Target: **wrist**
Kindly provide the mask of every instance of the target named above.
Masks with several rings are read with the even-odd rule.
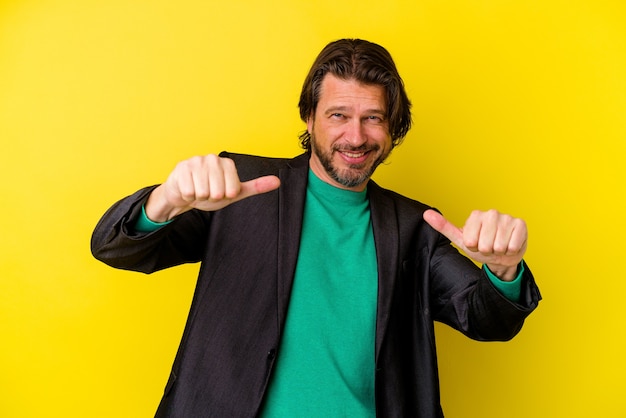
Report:
[[[514,266],[503,266],[499,265],[485,264],[489,270],[495,276],[501,281],[510,282],[516,279],[518,275],[518,265]]]
[[[168,222],[176,216],[186,211],[184,208],[177,207],[169,203],[165,195],[164,186],[160,185],[152,191],[144,206],[145,216],[151,221],[155,223],[161,223]]]
[[[155,222],[148,218],[145,209],[145,205],[143,205],[141,214],[136,221],[132,228],[135,232],[144,233],[150,233],[155,231],[169,224],[172,221],[163,222],[159,223]]]

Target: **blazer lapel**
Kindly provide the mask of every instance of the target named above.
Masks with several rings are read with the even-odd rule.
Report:
[[[368,187],[372,223],[377,256],[378,270],[378,293],[375,353],[377,362],[381,345],[386,332],[390,314],[394,290],[396,286],[399,251],[398,242],[399,233],[395,208],[393,200],[385,194],[383,189],[371,180]]]
[[[278,259],[278,295],[277,308],[279,330],[282,330],[286,316],[295,272],[299,249],[308,175],[309,159],[309,154],[305,153],[291,160],[287,167],[280,170],[279,175],[281,182],[279,189]]]

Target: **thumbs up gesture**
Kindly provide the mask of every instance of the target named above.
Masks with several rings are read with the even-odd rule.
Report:
[[[193,208],[205,211],[216,211],[245,198],[277,189],[280,185],[280,180],[275,176],[264,176],[245,182],[240,181],[234,162],[230,159],[211,154],[205,156],[193,157],[178,163],[165,182],[159,186],[151,193],[145,206],[146,214],[153,222],[164,222]]]
[[[445,236],[472,259],[487,266],[501,280],[510,281],[516,278],[518,265],[521,261],[527,248],[528,233],[526,224],[522,219],[503,214],[495,210],[472,212],[461,229],[451,223],[435,210],[426,210],[423,215],[424,220],[434,229]]]

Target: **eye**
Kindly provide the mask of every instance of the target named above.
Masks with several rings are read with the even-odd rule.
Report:
[[[367,117],[367,120],[376,123],[382,123],[383,121],[382,117],[374,115],[371,115]]]
[[[333,118],[339,119],[344,117],[344,115],[340,113],[333,113],[330,115],[332,119]]]

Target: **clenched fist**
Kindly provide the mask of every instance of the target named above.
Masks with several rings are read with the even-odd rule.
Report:
[[[277,189],[280,185],[280,180],[275,176],[264,176],[245,182],[240,181],[234,162],[228,158],[223,158],[213,154],[194,157],[178,163],[165,182],[153,191],[145,205],[146,214],[153,222],[164,222],[193,208],[205,211],[215,211],[223,208],[232,203],[248,197]]]
[[[445,236],[471,258],[476,261],[485,264],[496,276],[505,281],[514,280],[517,274],[517,268],[523,257],[527,248],[528,233],[526,224],[522,219],[503,214],[495,210],[483,211],[475,211],[468,217],[463,228],[459,228],[448,221],[440,214],[433,210],[426,210],[423,216],[425,221],[436,230]]]

